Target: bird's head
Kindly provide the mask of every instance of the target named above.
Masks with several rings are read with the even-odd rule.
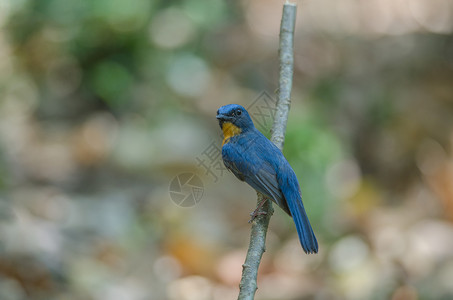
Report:
[[[252,120],[246,109],[240,105],[236,104],[230,104],[221,107],[217,110],[217,114],[216,118],[218,119],[220,127],[225,131],[225,126],[231,127],[232,126],[236,127],[242,132],[255,128]]]

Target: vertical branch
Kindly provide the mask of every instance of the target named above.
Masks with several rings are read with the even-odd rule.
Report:
[[[273,122],[271,141],[281,150],[283,149],[284,139],[290,107],[294,62],[293,44],[295,23],[296,19],[296,12],[297,8],[296,4],[286,2],[284,5],[280,31],[279,59],[280,63],[279,86],[278,98],[274,123]]]
[[[258,270],[262,256],[265,251],[265,243],[269,222],[273,211],[272,202],[267,200],[258,212],[264,212],[267,214],[262,214],[257,216],[252,223],[250,241],[245,262],[243,266],[241,281],[239,286],[240,290],[238,300],[253,300],[257,287],[257,280]],[[261,193],[257,192],[257,205],[264,200],[264,196]]]
[[[293,52],[293,40],[297,8],[296,4],[286,2],[284,5],[280,30],[280,40],[279,49],[280,69],[279,90],[274,123],[272,129],[272,134],[271,141],[282,151],[286,128],[290,107],[294,57]],[[239,286],[240,290],[238,300],[253,300],[257,287],[257,280],[258,270],[262,256],[265,251],[265,243],[268,226],[273,210],[271,201],[266,201],[259,212],[264,214],[259,214],[252,223],[250,242],[245,262],[243,266],[241,281]],[[265,198],[261,193],[257,193],[258,194],[257,205]]]

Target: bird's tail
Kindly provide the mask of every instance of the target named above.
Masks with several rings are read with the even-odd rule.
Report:
[[[295,223],[299,238],[301,244],[305,253],[309,254],[318,252],[318,243],[304,208],[300,194],[298,182],[292,182],[290,180],[286,182],[287,186],[282,188],[282,191],[287,203],[292,216]]]

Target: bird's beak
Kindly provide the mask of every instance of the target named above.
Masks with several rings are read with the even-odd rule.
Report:
[[[218,120],[220,128],[223,130],[223,125],[228,122],[232,122],[231,121],[232,118],[226,115],[221,114],[217,114],[216,117],[217,121]]]
[[[222,114],[217,114],[216,118],[219,120],[225,121],[229,119],[231,118],[227,116]]]

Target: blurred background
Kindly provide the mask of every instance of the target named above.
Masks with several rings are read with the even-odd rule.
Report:
[[[278,78],[278,35],[283,1],[267,0],[222,1],[82,0],[0,0],[0,300],[43,299],[74,300],[235,299],[249,238],[249,214],[256,206],[256,193],[219,165],[220,130],[215,118],[217,107],[234,102],[249,108],[260,130],[269,135]],[[298,176],[308,214],[321,246],[318,255],[304,255],[292,220],[277,207],[269,228],[267,247],[259,273],[257,299],[453,299],[453,0],[307,0],[298,2],[293,93],[284,152]]]

